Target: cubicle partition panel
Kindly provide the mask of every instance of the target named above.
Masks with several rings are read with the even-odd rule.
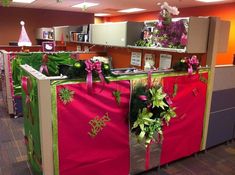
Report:
[[[231,76],[235,74],[235,66],[231,65],[226,65],[228,66],[219,66],[215,68],[215,76],[213,92],[211,104],[211,108],[209,124],[207,142],[206,147],[209,148],[222,143],[230,140],[234,138],[235,137],[234,133],[235,129],[235,100],[234,102],[235,96],[235,81],[233,76]]]
[[[197,74],[189,75],[186,73],[152,73],[151,82],[146,74],[122,76],[114,78],[110,78],[110,83],[104,85],[102,82],[97,81],[93,82],[93,87],[91,95],[87,90],[87,83],[78,79],[74,80],[69,80],[62,77],[49,77],[44,75],[27,65],[22,65],[24,75],[22,80],[23,90],[23,104],[25,119],[26,140],[29,159],[34,172],[38,172],[42,171],[44,175],[61,175],[94,174],[114,174],[123,175],[139,173],[177,159],[185,157],[200,150],[200,144],[202,140],[203,124],[204,114],[206,101],[207,81],[207,70],[201,71]],[[132,117],[129,112],[133,90],[138,83],[140,82],[145,85],[151,83],[163,86],[164,91],[168,94],[176,108],[176,118],[172,120],[169,125],[164,127],[163,138],[160,142],[152,142],[147,146],[142,142],[138,142],[135,133],[132,129],[133,125]],[[41,155],[38,148],[33,147],[40,145]],[[194,135],[189,137],[189,133]]]
[[[38,80],[35,76],[34,74],[30,74],[26,71],[22,70],[22,77],[21,81],[22,85],[22,89],[24,93],[22,93],[22,102],[24,107],[22,113],[23,111],[24,119],[24,124],[25,142],[27,150],[28,156],[28,160],[32,168],[33,173],[37,175],[42,175],[43,173],[42,159],[41,146],[41,136],[40,132],[41,130],[40,125],[41,125],[39,117],[40,116],[39,109],[39,104],[40,100],[38,94],[39,87],[38,86]]]

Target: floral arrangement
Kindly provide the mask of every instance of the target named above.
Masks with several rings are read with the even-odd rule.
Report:
[[[194,72],[192,71],[197,71],[199,67],[199,60],[198,60],[196,55],[191,56],[193,57],[186,57],[182,59],[173,66],[173,69],[176,71],[188,71],[189,74],[191,74]]]
[[[178,15],[179,13],[177,7],[175,7],[169,6],[167,2],[164,2],[161,6],[161,12],[160,10],[159,20],[156,22],[150,22],[146,23],[145,27],[143,30],[142,39],[136,42],[135,44],[136,46],[153,47],[173,48],[178,49],[184,49],[187,44],[187,32],[188,24],[187,20],[182,19],[176,21],[172,21],[172,15]]]
[[[155,33],[157,46],[161,47],[172,48],[182,49],[186,46],[187,42],[187,32],[186,23],[184,20],[172,21],[172,15],[178,15],[179,13],[178,9],[175,7],[173,7],[169,6],[167,2],[164,2],[161,8],[159,19],[159,20],[156,24]]]
[[[138,84],[135,88],[132,94],[131,109],[130,116],[131,114],[132,131],[136,134],[138,142],[144,142],[147,147],[152,141],[161,141],[162,136],[163,132],[162,129],[165,124],[169,125],[169,121],[176,116],[174,110],[176,109],[172,107],[172,102],[168,96],[162,90],[162,86],[154,86],[147,88],[141,84]]]
[[[174,7],[168,6],[170,5],[166,2],[164,2],[161,6],[161,8],[159,20],[163,21],[164,24],[168,24],[171,23],[171,15],[178,15],[179,13],[178,9],[176,8],[178,7]]]

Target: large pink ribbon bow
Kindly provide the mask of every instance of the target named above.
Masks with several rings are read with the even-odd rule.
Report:
[[[97,72],[100,79],[104,87],[105,80],[104,77],[102,73],[101,62],[98,61],[94,62],[90,61],[92,60],[86,60],[85,63],[86,67],[85,69],[87,72],[87,76],[86,83],[87,81],[88,92],[91,93],[92,91],[93,80],[92,77],[92,72],[95,71]]]

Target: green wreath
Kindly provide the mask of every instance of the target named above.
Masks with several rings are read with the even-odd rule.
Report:
[[[162,86],[154,86],[149,89],[142,85],[143,84],[138,84],[135,88],[132,94],[131,107],[130,115],[131,125],[131,129],[133,133],[135,133],[138,142],[143,142],[144,140],[146,147],[152,141],[161,141],[162,136],[163,132],[162,129],[164,125],[168,125],[171,119],[176,116],[175,108],[171,107],[171,102],[168,96],[162,90]]]

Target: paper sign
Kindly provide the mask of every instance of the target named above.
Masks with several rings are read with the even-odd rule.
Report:
[[[160,54],[160,55],[159,69],[170,69],[171,67],[172,55],[164,54]]]
[[[82,51],[82,49],[81,45],[77,45],[77,51]]]
[[[153,68],[154,68],[155,62],[155,55],[153,54],[146,53],[144,57],[145,59],[145,63],[144,68],[145,70],[149,70]]]
[[[132,52],[131,55],[131,65],[136,66],[141,66],[141,52]]]

